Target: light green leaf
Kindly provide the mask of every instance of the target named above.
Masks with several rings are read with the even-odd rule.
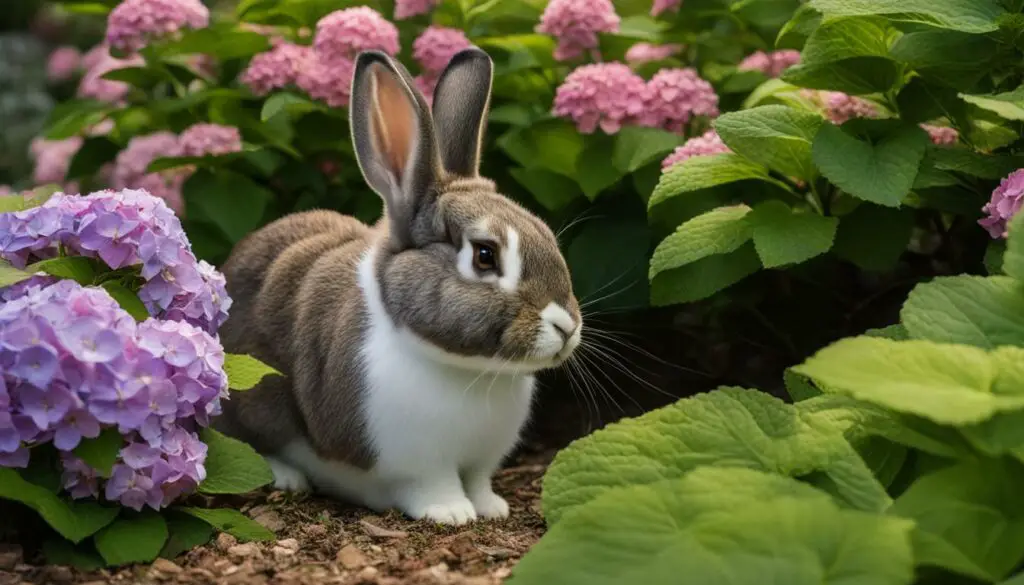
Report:
[[[306,113],[312,111],[317,111],[326,110],[323,106],[304,97],[295,94],[284,92],[272,94],[264,103],[260,115],[261,121],[265,122],[276,115],[282,112],[286,112],[292,115]]]
[[[1010,460],[988,460],[983,459],[959,464],[918,478],[894,503],[889,513],[913,520],[917,526],[912,539],[917,563],[943,568],[989,582],[1007,577],[1024,559],[1024,501],[1020,497],[1020,486],[1024,484],[1024,467]]]
[[[703,214],[681,224],[674,233],[663,240],[657,247],[651,259],[649,278],[653,279],[659,273],[685,265],[715,254],[724,254],[736,250],[750,239],[751,235],[746,217],[750,210],[749,206],[740,205],[721,207]]]
[[[0,497],[19,502],[33,509],[55,530],[70,541],[77,543],[92,535],[108,524],[118,515],[119,509],[114,507],[104,507],[92,502],[71,503],[60,498],[46,488],[29,483],[20,477],[15,470],[7,468],[0,468]]]
[[[811,157],[811,145],[824,119],[815,113],[779,105],[766,105],[750,109],[724,114],[715,121],[714,126],[721,138],[734,152],[788,176],[809,180],[818,175]]]
[[[613,157],[616,146],[616,137],[598,134],[585,137],[585,145],[576,162],[576,175],[579,186],[559,185],[551,179],[560,179],[564,182],[576,183],[569,178],[538,168],[549,176],[537,181],[551,189],[555,193],[569,193],[560,197],[556,195],[551,198],[575,197],[579,188],[591,202],[604,190],[614,185],[631,171],[619,169],[615,164],[609,164]]]
[[[164,558],[172,559],[185,552],[209,542],[213,534],[213,527],[208,523],[193,516],[172,512],[167,515],[166,519],[169,535],[168,539],[159,555]]]
[[[1003,345],[1024,346],[1024,284],[1012,278],[999,276],[986,277],[963,275],[936,278],[930,282],[919,284],[911,292],[901,311],[900,318],[912,338],[947,343],[965,344],[990,349]]]
[[[751,179],[770,181],[766,168],[735,154],[726,153],[714,155],[692,157],[681,163],[672,166],[663,173],[648,203],[649,208],[678,195],[720,185]]]
[[[226,436],[210,428],[201,430],[200,437],[209,446],[205,464],[208,477],[199,485],[199,492],[210,494],[246,493],[273,482],[273,474],[263,457],[245,443]]]
[[[139,322],[145,321],[150,315],[145,305],[138,296],[138,294],[132,291],[117,281],[106,281],[101,285],[121,307]]]
[[[928,144],[928,136],[918,127],[903,127],[896,129],[883,139],[874,144],[855,138],[834,125],[826,124],[819,131],[812,147],[813,157],[823,175],[846,192],[863,200],[891,207],[898,207],[911,189]]]
[[[706,257],[686,265],[659,273],[651,282],[651,306],[665,306],[702,300],[740,281],[761,269],[761,264],[752,244],[746,244],[738,249],[728,253]]]
[[[102,477],[109,477],[113,466],[116,461],[124,441],[123,437],[116,428],[109,428],[103,430],[97,438],[83,438],[81,442],[73,451],[74,455],[81,459],[91,467],[97,470]]]
[[[169,536],[165,520],[155,511],[147,510],[141,513],[121,517],[95,535],[95,546],[108,565],[117,566],[151,561],[157,558]]]
[[[627,173],[635,171],[648,164],[662,159],[685,141],[678,134],[655,128],[626,126],[616,136],[612,158],[615,168]]]
[[[673,585],[683,582],[706,584],[747,583],[785,583],[789,585],[904,585],[913,582],[913,562],[910,543],[911,523],[897,518],[842,509],[822,493],[789,479],[745,469],[714,469],[702,467],[681,478],[609,490],[555,524],[517,565],[509,582],[514,585],[615,585],[620,584]]]
[[[32,278],[33,273],[15,268],[5,260],[0,259],[0,287],[5,287],[10,286],[22,281]]]
[[[822,19],[821,14],[806,4],[801,4],[793,14],[791,18],[780,30],[776,38],[775,44],[778,49],[801,49],[808,38],[820,24]]]
[[[1024,214],[1017,213],[1011,220],[1008,225],[1008,236],[1006,246],[1006,250],[1003,257],[1002,268],[1004,273],[1020,281],[1024,282]]]
[[[73,280],[83,285],[91,285],[99,274],[108,270],[106,266],[100,261],[95,259],[75,256],[46,259],[25,267],[27,271],[34,273],[43,272],[60,278]]]
[[[979,107],[993,112],[1004,118],[1011,120],[1024,120],[1024,85],[1010,92],[991,95],[981,95],[959,94],[962,99]]]
[[[910,209],[897,209],[875,205],[863,204],[842,217],[837,230],[833,251],[835,255],[852,263],[864,270],[881,271],[892,269],[906,250],[911,238],[914,225],[915,216]]]
[[[530,168],[539,167],[576,179],[577,160],[584,147],[584,138],[568,120],[554,119],[535,123],[528,127],[512,129],[497,139],[496,144],[523,167]]]
[[[871,337],[879,337],[894,340],[905,340],[910,339],[909,335],[905,327],[901,324],[895,324],[884,327],[865,331],[864,335]]]
[[[756,250],[765,268],[772,268],[789,264],[798,264],[828,251],[831,247],[835,236],[838,220],[833,217],[825,217],[809,211],[798,211],[777,200],[771,200],[756,207],[746,218],[749,225]]]
[[[680,477],[700,466],[743,467],[798,477],[817,471],[834,479],[844,500],[875,511],[883,510],[889,503],[888,497],[843,435],[843,428],[821,418],[806,417],[792,406],[762,392],[737,388],[723,388],[692,397],[636,418],[614,423],[572,444],[557,455],[544,478],[543,507],[548,523],[555,523],[615,487],[650,483]]]
[[[794,370],[813,379],[826,391],[840,393],[903,413],[913,414],[945,425],[964,425],[985,421],[999,412],[1024,408],[1024,348],[1002,347],[990,352],[975,347],[916,340],[900,341],[863,336],[841,340],[820,351]]]
[[[224,508],[218,509],[209,509],[189,507],[179,507],[174,509],[204,521],[220,531],[230,534],[241,541],[269,541],[275,538],[274,533],[258,523],[242,514],[238,510]]]
[[[894,21],[921,24],[934,27],[973,33],[995,32],[998,28],[997,20],[1004,11],[996,0],[810,0],[809,5],[823,14],[826,19],[847,16],[861,16],[882,15]]]
[[[282,375],[279,371],[251,356],[242,354],[225,354],[224,370],[228,378],[229,388],[233,390],[247,390],[256,386],[267,375]]]

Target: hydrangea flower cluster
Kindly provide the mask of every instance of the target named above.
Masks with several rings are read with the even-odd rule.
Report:
[[[956,144],[959,139],[959,132],[954,128],[921,123],[921,127],[928,133],[933,144],[940,146],[948,146]]]
[[[325,16],[317,23],[314,47],[318,56],[323,60],[329,63],[341,60],[354,60],[359,53],[365,50],[380,50],[392,56],[399,52],[399,40],[398,29],[378,12],[367,6],[357,6],[352,8],[335,11]]]
[[[397,20],[405,20],[423,14],[430,12],[438,2],[438,0],[395,0],[394,17]]]
[[[311,98],[322,101],[331,107],[341,108],[347,106],[350,99],[351,85],[355,67],[354,61],[347,59],[340,60],[334,63],[329,63],[315,56],[306,63],[305,68],[300,71],[296,79],[296,85],[308,94]]]
[[[66,175],[69,169],[71,160],[81,147],[84,141],[81,137],[75,137],[53,141],[40,138],[33,139],[30,149],[34,159],[33,180],[39,185],[53,183],[61,185],[65,191],[77,191],[77,185],[72,182],[66,182]]]
[[[0,257],[20,268],[33,261],[54,257],[60,245],[71,255],[99,258],[112,269],[140,265],[140,276],[145,281],[138,294],[151,315],[161,319],[186,322],[213,335],[226,319],[231,300],[226,291],[224,277],[205,261],[197,261],[177,217],[163,201],[143,191],[124,190],[120,191],[103,191],[84,196],[55,195],[40,206],[23,211],[0,214]]]
[[[213,336],[187,323],[150,319],[138,325],[104,289],[63,280],[51,283],[37,281],[21,287],[0,306],[0,363],[6,364],[0,380],[0,466],[23,467],[29,463],[28,447],[50,442],[61,452],[63,486],[75,497],[97,496],[101,486],[97,472],[71,453],[86,438],[96,438],[103,428],[116,428],[124,439],[104,491],[106,498],[139,511],[146,505],[158,510],[194,488],[205,478],[206,447],[195,432],[220,410],[220,401],[227,389],[223,349]]]
[[[682,145],[678,147],[667,157],[662,162],[662,171],[666,170],[675,165],[695,156],[704,156],[731,152],[731,150],[722,140],[714,129],[706,131],[702,136],[694,137],[688,140]]]
[[[209,123],[197,123],[184,130],[179,137],[178,142],[181,156],[198,157],[209,155],[220,155],[242,151],[242,142],[239,130],[235,127]]]
[[[682,4],[682,0],[654,0],[650,13],[652,17],[656,17],[670,10],[678,10]]]
[[[981,210],[988,215],[977,222],[988,231],[993,239],[1007,238],[1007,230],[1009,221],[1019,212],[1024,202],[1024,169],[1018,169],[1003,179],[998,187],[993,191],[990,201]]]
[[[853,118],[877,118],[880,114],[878,106],[872,102],[862,98],[835,91],[822,91],[805,89],[800,92],[802,96],[816,104],[823,109],[826,117],[835,124],[842,124]]]
[[[757,51],[748,56],[738,64],[739,71],[760,71],[765,75],[772,78],[778,77],[788,68],[801,62],[801,52],[794,50],[781,50],[768,53],[761,51]]]
[[[152,40],[168,36],[172,36],[187,28],[196,29],[206,28],[209,24],[210,16],[209,11],[200,0],[124,0],[109,13],[105,40],[115,51],[134,52],[148,45]]]
[[[558,40],[554,55],[557,60],[566,61],[578,58],[588,51],[595,53],[598,46],[598,33],[613,33],[619,30],[620,20],[610,0],[551,0],[547,5],[536,28],[536,32],[553,36]]]
[[[572,119],[581,133],[591,134],[599,127],[605,132],[611,134],[617,132],[622,126],[639,123],[644,119],[648,92],[646,83],[625,64],[609,63],[584,65],[571,72],[556,92],[553,109],[555,115]]]
[[[65,46],[56,48],[49,56],[47,62],[47,80],[57,83],[69,80],[78,72],[82,65],[82,56],[79,50],[72,46]]]
[[[256,95],[264,96],[276,89],[285,88],[296,83],[300,73],[306,66],[312,55],[312,48],[284,41],[276,43],[272,49],[257,55],[252,58],[247,68],[240,77],[240,81],[251,89]]]
[[[423,74],[416,78],[417,85],[424,94],[428,101],[432,101],[433,91],[442,72],[456,53],[471,46],[470,41],[462,31],[458,29],[435,26],[430,26],[413,42],[413,56],[423,69]]]
[[[141,189],[164,200],[167,204],[179,217],[183,215],[184,205],[181,189],[190,172],[182,168],[169,170],[157,173],[149,173],[147,168],[155,158],[181,156],[181,151],[178,136],[168,131],[133,137],[124,150],[118,153],[110,179],[111,186],[116,189]]]
[[[77,93],[79,97],[89,98],[112,103],[121,103],[132,88],[127,83],[103,79],[103,75],[114,70],[142,65],[144,61],[141,56],[135,55],[125,59],[119,59],[109,54],[109,48],[105,45],[100,45],[87,53],[83,58],[83,66],[85,73],[80,82]]]
[[[647,85],[648,94],[644,109],[651,118],[652,125],[676,132],[682,132],[690,119],[696,116],[716,117],[719,113],[718,104],[719,99],[710,83],[700,77],[693,68],[677,69],[663,69],[655,74]]]
[[[649,43],[641,42],[632,45],[625,55],[625,60],[630,64],[635,66],[650,62],[664,60],[682,51],[684,45],[676,44],[670,44],[656,45]]]

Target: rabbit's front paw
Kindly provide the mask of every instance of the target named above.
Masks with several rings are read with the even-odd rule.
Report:
[[[488,519],[501,519],[509,517],[509,506],[506,500],[489,489],[483,492],[475,494],[470,494],[472,503],[478,516]]]
[[[274,489],[289,492],[303,493],[311,491],[311,487],[304,473],[282,461],[274,457],[267,457],[266,460],[272,471],[274,478]]]
[[[429,520],[442,524],[461,525],[476,519],[477,515],[473,505],[468,499],[463,499],[444,504],[435,504],[427,506],[424,510],[423,517]]]

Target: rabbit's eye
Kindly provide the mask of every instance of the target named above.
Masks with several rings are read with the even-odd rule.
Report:
[[[498,257],[497,252],[493,246],[489,244],[473,242],[473,260],[474,268],[482,272],[493,271],[497,269]]]

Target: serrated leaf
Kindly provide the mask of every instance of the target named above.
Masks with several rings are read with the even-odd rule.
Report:
[[[988,95],[959,94],[962,99],[979,107],[993,112],[1006,119],[1019,121],[1024,119],[1024,85],[1010,92]]]
[[[5,287],[13,285],[25,280],[32,278],[33,273],[15,268],[4,260],[0,259],[0,287]]]
[[[1002,268],[1003,272],[1019,281],[1024,282],[1024,214],[1017,213],[1010,221],[1008,225],[1008,235],[1006,245],[1006,250],[1003,257]]]
[[[1024,408],[1024,349],[1004,346],[990,352],[967,345],[944,344],[918,340],[900,341],[862,336],[839,341],[821,350],[794,370],[811,378],[827,391],[846,395],[902,413],[913,414],[941,424],[958,426],[982,422],[1001,412]]]
[[[121,307],[139,322],[145,321],[150,315],[144,304],[135,292],[116,281],[106,281],[101,285]]]
[[[273,474],[263,457],[245,443],[226,436],[210,428],[201,430],[200,437],[209,446],[205,463],[207,478],[199,484],[199,491],[203,493],[215,494],[246,493],[273,482]]]
[[[825,217],[812,212],[800,212],[777,200],[772,200],[757,206],[746,218],[750,228],[750,232],[758,255],[765,268],[772,268],[789,264],[798,264],[828,251],[831,247],[835,236],[838,220],[833,217]]]
[[[648,164],[663,158],[684,142],[678,134],[655,128],[637,127],[631,127],[627,126],[617,133],[612,154],[612,162],[616,168],[625,173],[633,172]]]
[[[166,523],[159,514],[151,510],[147,510],[141,513],[121,517],[96,534],[95,539],[96,548],[108,565],[117,566],[134,563],[149,562],[157,558],[167,540],[168,534]]]
[[[803,51],[800,64],[786,70],[781,78],[787,82],[803,87],[841,91],[856,95],[889,90],[899,79],[900,72],[897,64],[889,57],[889,40],[894,37],[893,28],[882,18],[845,18],[822,22],[808,39]]]
[[[114,507],[105,507],[93,502],[71,503],[59,497],[47,489],[30,483],[21,478],[14,470],[0,467],[0,498],[10,499],[21,503],[33,509],[55,530],[70,541],[77,543],[92,535],[107,525],[118,515],[119,509]]]
[[[73,280],[83,285],[91,285],[100,273],[109,270],[99,260],[78,256],[60,257],[40,261],[26,267],[27,272],[43,272],[60,278]]]
[[[737,205],[718,208],[703,214],[681,224],[674,233],[664,239],[657,247],[651,259],[649,277],[652,281],[657,274],[685,265],[715,254],[724,254],[736,250],[750,239],[750,230],[746,218],[751,209],[745,205]]]
[[[766,168],[738,155],[726,153],[714,155],[692,157],[667,169],[662,175],[648,203],[649,208],[669,199],[686,193],[739,181],[753,179],[769,181],[768,172]]]
[[[510,582],[519,585],[606,585],[623,584],[668,585],[682,582],[705,583],[783,583],[794,585],[844,584],[903,585],[913,582],[913,564],[909,536],[913,524],[902,519],[842,509],[823,493],[793,480],[748,469],[718,469],[702,467],[681,478],[609,490],[555,524],[516,566]]]
[[[723,388],[684,400],[636,418],[614,423],[572,444],[557,455],[544,478],[543,509],[548,522],[555,524],[613,488],[654,482],[681,477],[700,466],[743,467],[798,477],[817,471],[834,478],[845,500],[866,509],[879,511],[888,505],[888,497],[844,437],[842,428],[823,419],[807,418],[792,406],[762,392],[737,388]]]
[[[213,535],[214,529],[210,524],[193,516],[172,512],[165,518],[167,524],[169,535],[168,539],[160,553],[160,557],[171,559],[198,546],[208,543]]]
[[[780,105],[766,105],[751,109],[723,114],[714,123],[715,128],[722,139],[734,152],[788,176],[809,180],[818,174],[811,157],[811,145],[818,130],[824,122],[822,117],[814,113]]]
[[[116,461],[124,441],[123,437],[116,428],[106,428],[95,438],[83,438],[81,442],[73,451],[74,455],[82,460],[97,471],[101,477],[109,477],[113,466]]]
[[[1024,559],[1024,503],[1019,496],[1019,488],[1024,482],[1024,467],[1010,460],[981,460],[960,463],[919,478],[893,504],[889,513],[913,520],[916,525],[913,537],[915,557],[918,563],[942,568],[990,582],[1007,577]]]
[[[855,138],[836,126],[826,124],[819,131],[812,147],[813,158],[824,176],[846,192],[863,200],[891,207],[898,207],[911,189],[928,144],[928,136],[918,127],[899,127],[875,144]]]
[[[793,14],[791,18],[780,30],[776,38],[775,46],[779,49],[801,49],[808,38],[820,24],[822,19],[822,15],[807,4],[801,4]]]
[[[224,370],[228,378],[229,388],[233,390],[247,390],[253,388],[265,377],[269,375],[282,375],[279,371],[251,356],[242,354],[225,354]]]
[[[737,283],[762,268],[761,264],[752,244],[746,244],[736,250],[724,254],[709,256],[677,268],[662,272],[652,279],[650,289],[652,306],[667,306],[675,304],[692,302],[705,299]]]
[[[882,15],[894,21],[921,24],[934,27],[973,33],[986,33],[998,30],[997,20],[1004,11],[997,0],[945,0],[938,2],[931,0],[810,0],[809,5],[823,14],[826,19],[848,16],[867,16]]]
[[[900,319],[912,338],[938,342],[964,344],[989,349],[1004,345],[1024,346],[1024,284],[1010,277],[997,276],[987,277],[962,275],[949,277],[939,277],[929,282],[917,285],[911,292],[900,313]]]
[[[258,523],[242,514],[236,510],[223,508],[219,509],[209,509],[189,507],[180,507],[174,509],[204,521],[220,531],[230,534],[241,541],[269,541],[275,538],[274,533]]]

